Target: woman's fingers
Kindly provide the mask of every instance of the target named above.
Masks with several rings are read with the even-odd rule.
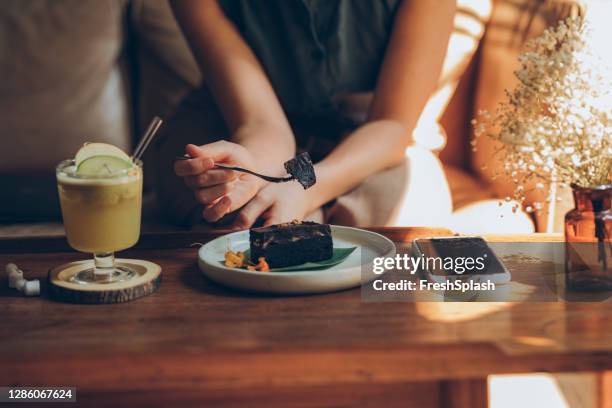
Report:
[[[269,226],[277,224],[279,224],[283,222],[278,211],[276,211],[274,207],[271,207],[264,215],[263,213],[264,222],[263,226]]]
[[[192,144],[188,144],[185,149],[186,153],[193,159],[185,160],[179,160],[175,161],[174,166],[175,173],[181,177],[198,175],[213,168],[215,161],[222,161],[233,156],[233,151],[237,149],[236,144],[222,140],[204,145],[198,146]]]
[[[194,191],[194,195],[197,201],[205,206],[202,214],[205,220],[213,222],[218,220],[228,213],[241,208],[253,198],[262,185],[261,181],[255,177],[249,175],[239,174],[234,171],[214,168],[216,162],[232,163],[245,167],[251,167],[252,161],[248,150],[238,144],[225,141],[219,141],[201,146],[187,145],[185,151],[192,158],[187,160],[179,160],[174,163],[174,170],[177,175],[184,178],[185,184]]]
[[[188,144],[185,149],[188,156],[192,157],[192,159],[184,160],[177,160],[174,164],[174,169],[176,174],[181,177],[194,176],[202,173],[213,168],[216,161],[217,162],[232,163],[244,167],[250,167],[250,162],[248,152],[245,148],[238,144],[223,140],[199,146]]]
[[[212,186],[229,182],[237,178],[236,172],[230,170],[212,169],[200,174],[192,176],[186,176],[184,179],[185,183],[189,188],[193,189],[197,189],[205,187],[210,187]]]
[[[219,220],[228,213],[230,212],[231,202],[228,197],[223,197],[215,203],[207,207],[203,211],[203,217],[206,221],[211,222],[215,222]]]
[[[227,194],[232,190],[230,183],[223,183],[210,187],[198,189],[193,192],[197,201],[202,204],[210,204]]]
[[[242,207],[250,201],[257,193],[257,187],[254,183],[245,182],[244,177],[225,183],[219,184],[209,187],[197,189],[193,192],[197,201],[202,204],[210,206],[210,209],[205,210],[206,215],[205,219],[208,221],[216,221],[215,217],[219,216],[219,218],[229,212],[232,212]]]
[[[185,149],[186,152],[189,156],[194,157],[210,158],[216,161],[223,161],[232,156],[238,148],[237,144],[223,140],[218,141],[199,146],[188,144]]]
[[[268,209],[272,203],[272,200],[261,194],[257,194],[252,200],[248,202],[240,212],[237,217],[234,223],[234,227],[238,229],[245,229],[250,227],[254,224],[258,217]]]
[[[238,210],[248,203],[258,192],[261,184],[258,182],[256,177],[249,175],[242,174],[235,181],[231,182],[232,186],[231,190],[227,195],[231,203],[230,211]]]
[[[197,157],[187,160],[179,160],[175,161],[174,166],[174,170],[176,175],[181,177],[194,176],[206,172],[214,167],[214,161],[210,158]]]

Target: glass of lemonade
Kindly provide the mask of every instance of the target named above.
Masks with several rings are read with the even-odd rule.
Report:
[[[93,254],[94,260],[92,267],[74,274],[72,281],[83,284],[123,282],[137,277],[138,273],[123,265],[115,265],[114,252],[130,248],[138,241],[140,232],[142,197],[142,162],[130,159],[127,155],[119,157],[100,155],[94,155],[79,161],[79,152],[76,158],[63,161],[55,168],[63,220],[67,238],[71,247],[79,251]]]

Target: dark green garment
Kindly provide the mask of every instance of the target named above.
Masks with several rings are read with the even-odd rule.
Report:
[[[374,89],[391,31],[396,8],[400,0],[219,0],[229,19],[233,21],[262,64],[289,118],[314,118],[329,115],[333,108],[332,98],[336,93],[370,91]]]

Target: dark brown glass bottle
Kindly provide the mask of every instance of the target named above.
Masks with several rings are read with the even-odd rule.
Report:
[[[612,212],[611,208],[612,196],[612,184],[597,187],[587,188],[572,186],[575,203],[575,208],[567,213],[565,217],[565,234],[566,246],[565,263],[567,288],[573,290],[586,290],[591,291],[612,290]]]

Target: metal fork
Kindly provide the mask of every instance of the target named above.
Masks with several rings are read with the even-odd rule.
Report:
[[[255,176],[270,182],[278,183],[282,183],[291,181],[296,178],[292,176],[280,177],[276,177],[264,175],[250,170],[239,167],[220,164],[215,163],[215,168],[237,171],[247,173]],[[186,154],[185,155],[176,157],[176,160],[188,160],[193,158]]]

